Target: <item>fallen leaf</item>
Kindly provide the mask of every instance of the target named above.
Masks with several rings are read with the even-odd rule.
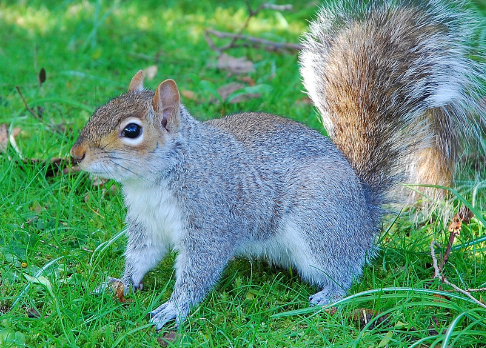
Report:
[[[450,299],[450,297],[444,295],[438,294],[433,294],[432,296],[438,299],[440,299],[436,301],[439,302],[444,302],[442,301],[439,300],[446,300],[449,301]]]
[[[11,137],[15,138],[20,134],[21,130],[21,128],[17,127],[13,128],[13,129],[10,135],[9,136],[8,128],[7,124],[3,123],[4,124],[0,124],[0,153],[5,153],[7,149],[9,141],[9,137]]]
[[[11,133],[11,135],[14,139],[15,138],[20,134],[21,130],[21,128],[19,127],[14,127]]]
[[[338,310],[337,307],[329,307],[331,308],[326,308],[324,311],[330,315],[332,316],[332,315],[336,314]]]
[[[103,196],[114,196],[117,192],[117,186],[115,185],[113,185],[108,188],[109,189],[103,188],[102,191]]]
[[[367,325],[371,321],[373,320],[373,323],[367,328],[371,330],[376,326],[388,321],[388,315],[382,315],[378,312],[373,310],[364,308],[360,308],[355,310],[352,315],[351,318],[356,324],[360,329]],[[378,319],[374,320],[375,317],[378,317]]]
[[[228,97],[232,93],[245,87],[245,85],[240,83],[231,83],[218,88],[217,90],[223,101],[225,101]],[[237,99],[242,100],[242,98],[234,98]]]
[[[296,102],[297,105],[311,105],[313,104],[311,99],[308,97],[305,97],[298,99]]]
[[[172,331],[171,331],[167,333],[162,337],[157,337],[157,341],[161,347],[167,347],[169,343],[170,343],[174,342],[177,338],[178,336],[176,332]]]
[[[235,58],[226,54],[221,54],[218,58],[217,64],[217,68],[222,69],[220,70],[225,70],[232,74],[246,74],[255,71],[254,65],[252,61],[250,61],[244,57]]]
[[[158,71],[158,68],[155,64],[144,69],[143,72],[148,81],[154,79]]]
[[[8,131],[7,124],[3,123],[1,124],[0,125],[0,153],[5,153],[7,149],[8,143]]]
[[[248,87],[243,84],[239,83],[231,83],[218,88],[217,90],[222,100],[231,104],[238,103],[247,100],[251,98],[258,98],[262,95],[259,93],[251,93],[250,89],[255,89],[256,86]],[[217,99],[211,99],[210,102],[217,102]],[[236,92],[241,90],[241,94]]]
[[[101,186],[103,186],[107,181],[108,183],[108,179],[103,178],[96,176],[92,176],[92,185],[96,187]]]
[[[245,83],[246,83],[250,86],[254,86],[255,84],[255,83],[254,79],[249,76],[244,76],[237,79]]]
[[[128,303],[133,301],[131,300],[127,300],[124,295],[125,288],[124,284],[120,281],[116,280],[111,283],[111,285],[115,295],[120,303]]]
[[[41,314],[34,308],[27,308],[27,314],[28,318],[41,318]]]
[[[448,230],[450,231],[448,232],[454,233],[454,235],[458,236],[460,233],[462,226],[462,219],[456,214],[453,218],[453,220],[449,226]]]
[[[457,214],[464,224],[468,224],[474,216],[474,214],[467,206],[463,205],[459,210]]]
[[[196,95],[193,91],[187,90],[181,90],[181,93],[184,98],[191,100],[196,100]]]

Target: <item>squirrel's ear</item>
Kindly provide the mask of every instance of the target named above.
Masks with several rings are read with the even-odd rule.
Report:
[[[139,70],[134,76],[131,81],[128,90],[130,92],[139,92],[143,90],[143,85],[144,75],[142,70]]]
[[[171,132],[177,129],[179,124],[179,111],[180,95],[175,81],[169,79],[161,82],[155,92],[154,97],[152,101],[152,105],[155,112],[159,117],[159,120],[161,127],[170,132]]]

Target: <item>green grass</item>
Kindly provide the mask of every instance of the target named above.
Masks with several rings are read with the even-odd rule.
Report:
[[[169,297],[174,283],[173,254],[146,276],[143,291],[127,296],[133,302],[121,304],[108,293],[96,297],[90,292],[109,276],[119,276],[123,270],[124,237],[115,238],[123,228],[125,211],[120,193],[108,194],[103,187],[94,187],[86,174],[77,173],[46,177],[47,168],[41,164],[22,164],[20,158],[48,160],[54,157],[65,157],[92,111],[110,98],[124,92],[135,71],[155,65],[159,68],[155,78],[145,82],[152,89],[165,78],[175,78],[181,90],[196,92],[196,97],[183,101],[198,119],[207,119],[242,110],[265,111],[290,117],[322,131],[313,107],[304,102],[296,54],[269,53],[257,48],[239,48],[227,52],[236,57],[244,56],[255,62],[255,72],[248,74],[258,85],[268,85],[260,96],[237,104],[212,102],[210,85],[217,88],[241,79],[214,68],[217,57],[204,40],[203,34],[205,27],[236,33],[246,19],[245,2],[237,0],[229,4],[186,1],[111,2],[105,1],[10,1],[0,3],[0,122],[23,129],[16,140],[20,154],[11,147],[0,159],[0,346],[63,347],[155,347],[158,339],[174,328],[173,323],[157,334],[144,315]],[[232,347],[386,347],[430,346],[481,347],[486,341],[486,311],[459,294],[439,299],[440,283],[433,279],[429,243],[434,238],[444,246],[448,240],[447,222],[435,216],[417,221],[412,213],[403,212],[393,224],[394,216],[385,221],[378,256],[365,268],[363,278],[350,289],[351,297],[339,306],[337,312],[308,310],[307,298],[317,290],[300,280],[292,271],[270,267],[263,261],[238,259],[231,262],[220,282],[201,305],[193,310],[172,344],[176,346]],[[485,228],[476,218],[461,232],[447,267],[447,278],[462,288],[486,287]],[[303,0],[294,2],[294,12],[279,14],[266,10],[251,21],[247,34],[283,42],[296,42],[318,7]],[[475,172],[466,170],[458,188],[459,194],[470,203],[473,199]],[[25,108],[14,86],[19,86],[31,108],[43,107],[42,120],[34,118]],[[373,309],[378,315],[366,323],[356,320],[354,314]],[[484,187],[474,198],[476,208],[485,213]],[[47,81],[40,88],[37,76],[41,67],[47,71]],[[452,198],[450,204],[454,209],[460,205],[460,199]],[[476,2],[485,19],[486,5]],[[474,297],[484,299],[484,292]],[[388,291],[369,292],[384,288]],[[259,4],[252,0],[253,9]]]

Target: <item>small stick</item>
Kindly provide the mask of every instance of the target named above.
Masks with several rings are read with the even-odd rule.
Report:
[[[441,272],[441,271],[438,266],[437,259],[435,255],[435,253],[434,246],[441,247],[441,245],[434,241],[432,241],[430,245],[431,256],[433,261],[433,265],[435,273],[434,274],[434,278],[438,278],[444,283],[447,285],[451,286],[454,290],[461,293],[465,295],[475,302],[477,304],[482,307],[486,309],[486,305],[474,298],[469,292],[458,287],[454,284],[447,280],[447,279]]]
[[[35,113],[28,105],[25,98],[24,97],[19,87],[20,86],[15,86],[26,108],[31,114],[34,118],[39,119],[40,119]]]
[[[302,46],[298,44],[291,44],[279,43],[268,40],[242,35],[243,31],[247,28],[252,17],[254,17],[262,10],[267,9],[281,11],[293,10],[293,6],[291,4],[283,5],[278,5],[266,3],[261,4],[256,10],[252,10],[249,3],[247,1],[248,16],[244,24],[239,31],[235,34],[223,32],[207,29],[205,32],[205,38],[210,48],[220,54],[227,49],[243,46],[249,46],[247,45],[236,45],[236,41],[241,40],[245,40],[250,42],[252,46],[263,46],[264,48],[268,48],[272,51],[277,51],[283,49],[298,50],[302,48]],[[218,48],[208,34],[211,34],[220,38],[228,38],[232,40],[228,44]]]
[[[457,234],[454,232],[450,232],[449,241],[445,252],[439,268],[441,270],[443,270],[444,267],[447,262],[450,255],[451,250],[453,245],[453,243]]]
[[[218,31],[217,30],[207,29],[206,34],[210,34],[217,37],[222,38],[232,38],[233,40],[228,44],[219,48],[216,47],[213,42],[208,35],[206,35],[206,39],[211,48],[217,52],[221,52],[230,48],[236,47],[237,46],[233,43],[237,40],[244,40],[249,42],[253,46],[263,46],[269,48],[273,51],[277,51],[282,49],[299,50],[302,48],[302,44],[288,43],[284,43],[276,42],[265,39],[258,38],[244,35]]]
[[[486,287],[482,288],[474,289],[467,289],[464,291],[471,292],[481,292],[486,291]],[[454,290],[443,290],[446,291],[451,292]]]

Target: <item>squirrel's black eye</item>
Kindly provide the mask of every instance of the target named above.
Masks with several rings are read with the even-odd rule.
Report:
[[[130,124],[126,125],[121,134],[124,136],[124,137],[133,139],[139,137],[141,133],[142,128],[140,125],[133,123],[128,123]]]

